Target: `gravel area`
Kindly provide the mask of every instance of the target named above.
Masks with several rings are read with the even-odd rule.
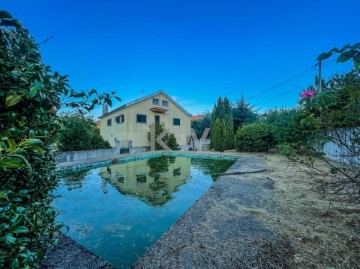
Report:
[[[111,264],[103,260],[99,257],[67,236],[65,235],[61,235],[58,246],[48,250],[46,257],[42,262],[41,269],[116,269]]]

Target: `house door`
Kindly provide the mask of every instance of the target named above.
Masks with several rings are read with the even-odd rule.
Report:
[[[159,124],[160,122],[160,116],[159,115],[155,115],[155,124]]]

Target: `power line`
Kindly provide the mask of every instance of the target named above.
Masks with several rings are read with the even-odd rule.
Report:
[[[293,82],[294,81],[311,73],[314,72],[315,68],[318,64],[311,66],[310,70],[308,69],[305,71],[303,71],[280,83],[255,94],[245,99],[248,99],[246,100],[257,98],[255,97],[261,96],[259,95],[264,96],[264,94],[272,91],[284,85],[292,84]],[[191,105],[196,104],[202,101],[212,99],[215,97],[213,96],[205,98],[197,99],[197,101],[184,104],[187,106]],[[335,62],[335,60],[331,61],[329,61],[325,64],[322,66],[326,66],[331,64]],[[287,94],[289,94],[294,91],[292,90],[287,92]],[[279,98],[279,94],[274,97]],[[222,94],[226,93],[228,93],[223,91]],[[263,82],[259,84],[259,85],[263,84]],[[255,85],[258,83],[252,83]],[[233,90],[230,92],[234,92],[234,88]],[[217,96],[219,96],[219,93],[217,93]],[[296,86],[299,87],[301,86]]]

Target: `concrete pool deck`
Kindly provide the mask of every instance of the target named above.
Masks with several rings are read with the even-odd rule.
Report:
[[[262,157],[245,157],[239,156],[237,160],[229,170],[215,182],[213,186],[151,247],[134,265],[135,269],[146,268],[272,268],[274,253],[264,253],[264,244],[269,248],[273,245],[286,246],[285,242],[267,229],[257,216],[272,208],[272,181],[262,172],[266,172],[265,161]],[[258,174],[254,180],[254,173]]]
[[[236,157],[236,161],[227,172],[223,174],[203,196],[133,265],[135,269],[144,268],[274,268],[271,264],[276,264],[273,245],[286,248],[286,243],[266,227],[260,220],[259,215],[272,210],[273,181],[267,177],[265,158],[254,155],[246,155],[235,153],[200,152],[202,156],[214,155],[219,156],[231,156]],[[69,257],[68,262],[64,258],[56,268],[74,268]],[[90,165],[96,164],[98,160],[89,160]],[[110,164],[115,159],[113,155],[109,160]],[[80,267],[85,268],[107,268],[105,267]],[[127,154],[120,157],[132,156],[135,154]],[[78,167],[84,165],[79,162]],[[52,254],[56,256],[56,251]]]

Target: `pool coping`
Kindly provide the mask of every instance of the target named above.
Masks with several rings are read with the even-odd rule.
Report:
[[[56,164],[56,170],[59,172],[74,171],[72,172],[79,171],[101,167],[113,164],[125,163],[128,162],[145,159],[162,156],[186,157],[193,158],[216,159],[223,159],[236,160],[239,154],[228,152],[223,153],[219,152],[199,151],[200,152],[192,151],[193,152],[185,151],[147,151],[149,152],[134,153],[117,155],[99,159],[91,159],[80,161],[74,161]]]

